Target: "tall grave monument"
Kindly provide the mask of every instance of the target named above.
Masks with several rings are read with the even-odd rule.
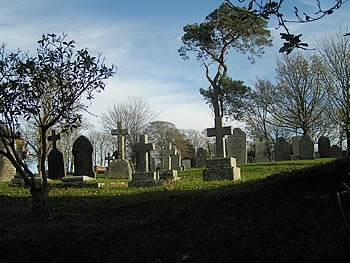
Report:
[[[157,172],[151,171],[149,166],[150,154],[151,151],[154,151],[155,147],[155,143],[148,143],[148,135],[144,134],[139,136],[139,142],[133,146],[133,150],[136,154],[136,172],[132,174],[132,180],[128,184],[129,187],[145,187],[159,185],[163,183],[159,179],[159,175]]]
[[[129,161],[125,159],[125,136],[130,134],[130,130],[124,127],[124,125],[122,122],[118,122],[117,125],[117,129],[112,130],[111,133],[113,135],[117,135],[117,138],[118,146],[116,159],[114,159],[110,160],[108,167],[108,178],[119,179],[125,179],[130,180],[131,178],[132,173],[132,169]]]
[[[246,133],[239,128],[234,128],[236,129],[233,129],[232,135],[228,135],[227,142],[227,157],[232,157],[236,158],[237,165],[238,164],[247,164],[247,144]]]
[[[232,130],[231,126],[223,127],[222,117],[215,117],[215,128],[207,128],[207,137],[216,137],[215,154],[215,159],[208,159],[206,162],[206,168],[203,172],[203,181],[220,180],[240,180],[241,176],[240,173],[240,169],[236,165],[236,159],[232,157],[226,158],[226,154],[224,136],[227,135],[232,135]]]
[[[164,149],[162,159],[162,165],[160,170],[159,171],[159,178],[165,180],[176,180],[178,179],[177,175],[177,171],[178,170],[172,169],[171,165],[172,161],[172,150],[174,146],[170,143],[167,145],[169,146]]]

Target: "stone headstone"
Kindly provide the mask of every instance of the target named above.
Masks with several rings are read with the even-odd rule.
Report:
[[[276,143],[274,144],[275,160],[276,161],[281,161],[290,160],[290,144],[282,137],[280,137],[276,139]]]
[[[26,145],[25,141],[21,140],[16,140],[15,144],[16,150],[16,154],[19,159],[24,162],[25,162],[27,154],[27,150],[25,145]],[[15,175],[11,181],[13,185],[24,185],[24,181],[19,171],[16,168],[16,172]]]
[[[172,143],[169,143],[167,148],[166,146],[164,150],[163,148],[162,165],[162,169],[167,170],[171,170],[171,161],[172,147]]]
[[[112,156],[109,152],[105,158],[105,161],[107,161],[107,167],[109,167],[110,166],[110,162],[114,160],[115,159],[114,156]]]
[[[197,167],[204,167],[206,164],[206,162],[208,154],[207,150],[206,150],[203,148],[199,148],[197,151]]]
[[[342,156],[342,151],[341,147],[340,147],[336,145],[332,145],[330,148],[329,157],[332,158],[341,158]]]
[[[189,159],[185,159],[183,160],[182,161],[182,166],[185,168],[183,169],[187,169],[191,168],[191,160]]]
[[[225,158],[226,156],[225,143],[224,136],[226,135],[230,135],[232,134],[232,130],[231,126],[223,127],[223,124],[222,117],[216,117],[215,120],[215,128],[208,128],[207,131],[207,136],[210,137],[214,137],[216,138],[215,149],[215,157],[218,158]]]
[[[230,134],[227,139],[227,157],[233,157],[237,160],[237,164],[247,164],[247,144],[246,133],[239,128],[234,128],[231,136]]]
[[[300,160],[310,159],[314,159],[315,157],[314,143],[309,135],[303,135],[299,143],[299,156]]]
[[[0,182],[7,182],[11,181],[16,174],[16,169],[13,165],[5,156],[1,155],[0,156]],[[4,150],[4,146],[2,142],[0,140],[0,150]]]
[[[117,135],[118,139],[118,147],[116,159],[125,159],[125,136],[129,134],[130,134],[130,130],[125,128],[123,123],[121,122],[117,122],[117,129],[112,130],[111,133],[113,135]]]
[[[74,158],[74,171],[73,176],[88,176],[94,178],[95,178],[95,174],[93,170],[93,147],[89,139],[82,135],[77,138],[78,139],[74,142],[72,151]]]
[[[301,141],[302,137],[303,136],[295,136],[293,137],[292,138],[292,147],[293,159],[298,159],[300,158],[299,147],[299,142]]]
[[[255,162],[268,162],[270,161],[269,157],[268,144],[267,139],[263,137],[259,137],[255,142]]]
[[[124,159],[115,159],[111,161],[109,166],[107,178],[110,179],[122,179],[131,180],[132,178],[132,169],[129,161]]]
[[[48,141],[52,141],[52,149],[48,155],[48,178],[55,180],[62,179],[60,178],[65,177],[64,158],[62,152],[60,152],[57,148],[56,141],[60,139],[60,135],[58,133],[56,136],[55,130],[52,130],[52,135],[48,137]]]
[[[181,153],[177,150],[176,146],[172,146],[171,159],[171,170],[180,170],[181,166]]]
[[[206,162],[206,169],[203,170],[203,181],[224,180],[231,180],[236,181],[241,179],[240,167],[239,169],[236,164],[236,159],[232,157],[228,158],[222,158],[208,159]]]
[[[318,151],[321,159],[322,158],[328,158],[330,155],[330,142],[329,138],[325,136],[321,136],[318,140]]]
[[[153,151],[155,148],[155,143],[148,143],[148,135],[144,134],[139,136],[139,141],[135,146],[134,144],[133,150],[136,154],[136,172],[132,174],[132,180],[128,184],[129,187],[148,187],[162,184],[162,180],[159,180],[159,173],[149,170],[150,155],[150,151]]]

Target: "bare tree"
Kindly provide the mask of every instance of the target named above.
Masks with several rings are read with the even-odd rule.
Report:
[[[337,33],[331,35],[329,34],[321,39],[317,40],[318,52],[323,62],[327,72],[326,77],[326,81],[328,93],[328,98],[332,106],[329,112],[332,119],[339,125],[346,135],[346,142],[349,156],[350,144],[350,37],[344,37],[349,28],[340,28]]]
[[[125,139],[126,154],[130,157],[132,154],[131,150],[131,146],[137,143],[139,135],[143,134],[147,125],[156,118],[158,114],[153,111],[150,104],[141,97],[128,97],[128,101],[124,103],[114,104],[112,108],[107,111],[107,113],[102,114],[101,117],[102,126],[104,130],[110,133],[112,129],[116,129],[118,122],[123,122],[126,128],[130,129],[130,135],[126,136]]]
[[[107,154],[113,152],[114,146],[114,140],[110,132],[93,130],[89,132],[88,136],[91,141],[93,145],[94,151],[94,163],[95,165],[104,166],[105,160],[105,156],[106,158]]]

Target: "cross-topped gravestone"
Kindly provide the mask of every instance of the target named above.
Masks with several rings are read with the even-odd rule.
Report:
[[[149,168],[150,152],[151,150],[155,150],[155,144],[153,143],[148,143],[148,136],[149,135],[145,134],[139,136],[139,141],[138,143],[134,145],[133,149],[136,154],[136,171],[139,172],[149,172]]]
[[[48,141],[52,141],[52,147],[53,149],[57,149],[56,140],[57,142],[60,138],[60,134],[56,134],[54,129],[53,131],[52,129],[51,136],[48,136]]]
[[[116,159],[125,159],[125,135],[131,134],[130,133],[130,129],[125,128],[123,123],[121,122],[117,122],[117,129],[112,130],[111,133],[113,135],[117,135],[118,145],[118,158]]]
[[[223,139],[225,135],[232,135],[232,130],[231,126],[223,127],[222,117],[215,117],[215,128],[208,128],[207,131],[207,136],[210,137],[216,137],[215,153],[215,157],[218,158],[225,158],[226,156],[225,143],[224,139]]]
[[[107,165],[108,168],[110,165],[110,163],[114,158],[109,152],[105,158],[105,159],[107,162],[108,167]]]
[[[163,165],[163,169],[167,170],[171,170],[171,159],[172,147],[172,143],[170,143],[166,146],[165,147],[163,153],[163,160],[162,160],[163,162],[162,167]]]

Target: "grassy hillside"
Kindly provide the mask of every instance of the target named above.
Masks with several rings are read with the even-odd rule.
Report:
[[[161,187],[132,189],[125,187],[125,182],[107,180],[99,177],[98,181],[107,183],[104,188],[66,188],[57,182],[52,188],[50,202],[52,217],[46,222],[37,222],[31,216],[29,193],[27,189],[8,187],[5,183],[0,184],[0,243],[1,251],[0,262],[346,262],[350,257],[349,223],[350,217],[350,197],[344,184],[349,183],[350,160],[315,160],[241,165],[242,181],[236,184],[228,181],[202,182],[202,169],[189,169],[180,173],[181,180],[169,183]]]

